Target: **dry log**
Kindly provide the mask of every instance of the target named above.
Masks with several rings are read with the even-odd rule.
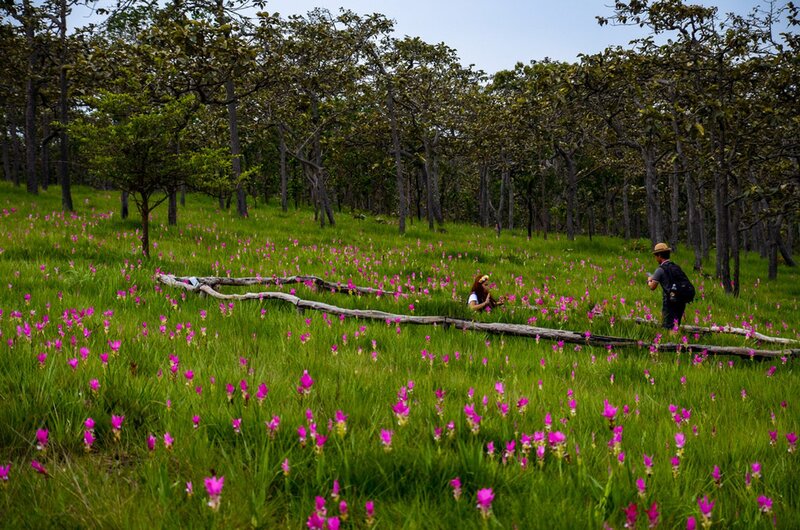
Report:
[[[352,294],[360,294],[381,296],[387,294],[394,294],[394,292],[374,288],[357,286],[350,284],[343,284],[339,282],[330,282],[316,276],[304,275],[284,277],[244,277],[240,278],[220,277],[190,277],[200,284],[215,288],[220,285],[231,286],[272,285],[277,286],[303,283],[308,287],[315,286],[330,292]]]
[[[762,342],[791,345],[792,344],[798,344],[799,341],[787,338],[769,336],[750,330],[743,328],[739,328],[728,326],[719,326],[715,325],[710,327],[705,327],[690,325],[681,325],[679,329],[691,333],[715,333],[741,335],[747,338],[752,338]],[[639,324],[658,324],[655,322],[646,320],[637,316],[636,318],[625,320],[631,320]]]
[[[254,279],[238,279],[228,278],[216,283],[211,279],[191,277],[176,277],[172,275],[158,274],[157,278],[159,282],[169,286],[207,294],[215,298],[225,300],[278,300],[292,304],[301,310],[307,309],[325,312],[334,315],[340,315],[371,320],[379,320],[388,323],[406,323],[410,324],[451,326],[457,329],[540,339],[595,346],[640,347],[649,345],[640,341],[626,338],[586,334],[573,331],[537,327],[519,324],[488,322],[479,322],[463,319],[439,316],[424,316],[397,314],[374,310],[363,310],[342,308],[321,302],[306,300],[290,294],[281,292],[267,292],[232,294],[225,294],[217,291],[210,285],[253,285],[245,283],[235,283],[240,280],[249,281]],[[747,348],[692,344],[659,344],[658,351],[672,351],[703,352],[716,355],[732,355],[753,358],[771,358],[799,354],[800,350],[756,350]]]

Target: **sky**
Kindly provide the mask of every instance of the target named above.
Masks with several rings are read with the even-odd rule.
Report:
[[[597,53],[611,45],[627,45],[630,40],[644,36],[644,30],[630,27],[598,26],[595,16],[612,16],[612,0],[350,0],[270,0],[265,10],[286,16],[293,14],[304,14],[315,7],[324,7],[335,13],[342,7],[363,14],[378,12],[395,21],[395,29],[399,37],[406,35],[419,37],[430,43],[442,42],[456,49],[463,65],[472,64],[490,74],[503,69],[512,69],[517,62],[526,62],[547,58],[571,62],[581,53]],[[717,7],[723,13],[733,12],[747,14],[756,6],[767,1],[745,0],[691,1]]]
[[[284,16],[295,14],[303,15],[315,7],[323,7],[336,14],[342,7],[360,14],[381,13],[395,21],[396,36],[418,37],[429,43],[444,43],[455,49],[463,65],[471,64],[489,74],[505,69],[512,69],[516,63],[548,58],[561,61],[574,62],[580,53],[590,54],[599,52],[612,45],[626,46],[633,39],[645,36],[645,30],[636,27],[598,26],[595,16],[611,17],[613,0],[267,0],[266,10]],[[687,0],[687,3],[699,3],[717,7],[721,13],[733,12],[744,15],[760,4],[765,5],[768,0]],[[76,9],[70,24],[79,26],[92,21],[93,17]],[[114,3],[107,0],[96,0],[96,5]]]

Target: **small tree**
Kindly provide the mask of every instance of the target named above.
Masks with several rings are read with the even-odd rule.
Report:
[[[150,213],[168,198],[167,188],[184,185],[202,189],[223,172],[230,161],[222,149],[201,148],[193,150],[178,149],[197,106],[194,96],[189,95],[160,105],[146,102],[142,97],[132,94],[113,94],[105,92],[92,101],[95,111],[83,120],[73,124],[70,129],[86,155],[91,175],[97,180],[112,184],[132,197],[141,216],[142,228],[142,254],[150,257],[149,228]]]

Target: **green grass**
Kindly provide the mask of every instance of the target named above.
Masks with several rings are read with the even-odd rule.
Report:
[[[638,503],[639,529],[648,526],[644,510],[657,502],[662,528],[685,528],[687,516],[699,517],[697,497],[713,498],[715,527],[770,528],[774,519],[759,512],[757,497],[770,496],[778,528],[796,527],[800,518],[800,455],[788,452],[787,433],[800,431],[796,360],[761,362],[727,356],[696,362],[687,354],[650,354],[648,348],[613,350],[427,327],[328,317],[275,302],[238,302],[222,313],[219,301],[156,285],[154,274],[254,276],[305,274],[389,290],[402,284],[404,296],[350,297],[293,286],[298,296],[345,307],[378,309],[395,313],[436,314],[537,325],[640,339],[648,345],[660,330],[627,322],[622,317],[660,314],[660,294],[644,288],[645,272],[656,268],[646,242],[599,237],[570,241],[553,233],[545,240],[451,224],[445,233],[427,231],[426,223],[415,222],[401,238],[393,225],[339,214],[336,227],[319,228],[308,211],[283,213],[272,205],[257,204],[246,221],[216,209],[213,199],[190,196],[176,227],[165,226],[166,210],[157,210],[152,226],[153,258],[140,259],[137,221],[118,218],[118,195],[76,188],[77,213],[63,217],[57,188],[33,197],[2,182],[0,186],[0,404],[0,465],[11,464],[8,481],[0,489],[0,525],[10,528],[73,527],[212,527],[305,528],[317,495],[326,497],[328,518],[340,513],[329,492],[337,479],[350,512],[342,527],[365,528],[365,502],[375,501],[375,528],[578,528],[623,527],[625,506]],[[689,324],[749,324],[764,334],[800,339],[799,272],[782,267],[777,282],[766,281],[766,263],[751,254],[743,257],[741,298],[729,298],[713,280],[693,276],[701,294],[687,312]],[[559,460],[549,448],[540,466],[532,450],[521,466],[521,435],[542,431],[549,412],[555,429],[566,433],[568,459]],[[498,292],[515,298],[492,314],[473,315],[464,305],[473,276],[489,272]],[[607,447],[612,434],[602,412],[604,399],[619,407],[624,463]],[[321,454],[299,443],[297,431],[310,409],[320,434],[329,437]],[[209,509],[202,479],[215,473],[226,478],[218,512]],[[392,413],[399,389],[413,380],[408,423],[399,427]],[[475,506],[475,492],[490,487],[495,494],[491,518],[484,522]],[[688,337],[694,343],[759,346],[741,336]],[[463,410],[472,388],[481,430],[472,434]],[[688,436],[677,479],[670,463],[679,430]],[[96,421],[92,452],[83,450],[83,424],[88,416]],[[295,389],[304,369],[316,380],[310,394],[302,398]],[[344,437],[327,427],[339,409],[349,417]],[[495,383],[504,382],[508,416],[498,413]],[[689,421],[677,427],[669,405],[692,410]],[[49,430],[49,445],[43,453],[36,449],[36,429]],[[386,452],[379,441],[382,428],[395,431],[391,451]],[[126,416],[118,442],[112,433],[110,415]],[[757,460],[763,475],[745,486],[745,474]],[[448,482],[460,476],[464,495],[456,502]],[[516,440],[515,456],[503,464],[501,454],[510,440]],[[49,479],[35,473],[29,463],[36,458],[48,469]],[[264,425],[275,415],[281,420],[273,439]],[[643,453],[654,457],[653,476],[645,476]],[[638,497],[635,482],[641,476],[647,483],[645,498]],[[719,488],[710,476],[716,464],[724,476]],[[262,403],[255,396],[261,382],[270,389]],[[176,439],[171,451],[161,441],[166,431]],[[568,389],[578,402],[574,417],[568,406]],[[530,401],[523,415],[515,407],[523,395]],[[159,442],[152,453],[145,442],[151,432]],[[446,392],[439,415],[434,391]],[[688,264],[691,256],[680,250],[674,261]],[[170,355],[180,358],[175,376],[170,369]],[[241,434],[234,433],[232,419],[242,418]],[[497,448],[493,459],[485,453],[489,441]],[[291,472],[285,477],[280,464],[288,458]],[[436,427],[445,428],[440,442],[433,439]],[[111,341],[122,341],[118,353],[111,353]],[[228,383],[237,388],[231,400],[225,390]],[[239,389],[246,381],[249,401]],[[588,318],[597,305],[602,315]]]

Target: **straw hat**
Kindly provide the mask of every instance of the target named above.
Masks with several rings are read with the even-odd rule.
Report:
[[[662,243],[657,243],[654,248],[652,253],[655,254],[659,254],[663,252],[671,252],[672,250],[666,243],[660,242]]]

